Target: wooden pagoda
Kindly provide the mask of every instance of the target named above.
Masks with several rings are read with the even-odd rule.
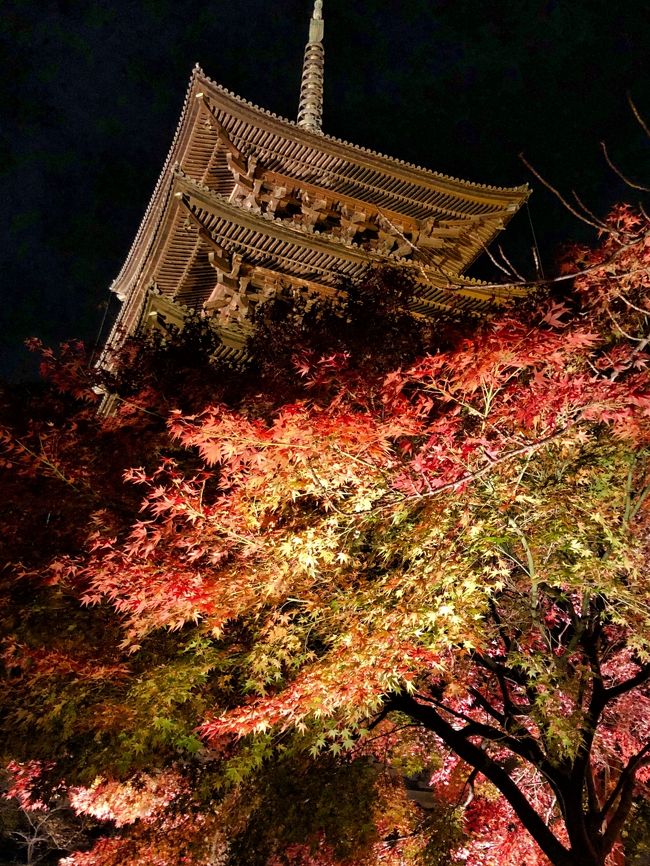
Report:
[[[462,310],[480,315],[513,294],[462,275],[529,196],[528,187],[500,188],[458,180],[382,155],[321,133],[323,78],[323,24],[321,0],[316,0],[305,54],[298,117],[296,123],[254,106],[210,80],[198,66],[194,69],[172,146],[126,261],[111,288],[123,304],[107,344],[106,360],[125,338],[151,325],[181,327],[188,310],[202,310],[212,318],[226,354],[242,355],[250,328],[250,315],[255,305],[281,293],[332,294],[343,278],[356,278],[371,264],[398,264],[412,271],[420,288],[413,306],[416,313],[434,316],[438,310]]]

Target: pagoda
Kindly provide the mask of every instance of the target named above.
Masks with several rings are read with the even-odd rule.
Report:
[[[251,315],[256,305],[279,295],[330,296],[338,291],[342,280],[353,280],[373,265],[399,265],[414,275],[418,287],[412,305],[415,314],[434,316],[445,310],[481,315],[517,292],[512,288],[497,288],[463,274],[528,198],[528,187],[502,188],[463,181],[415,166],[329,136],[322,132],[324,49],[323,0],[316,0],[305,53],[297,121],[289,121],[244,100],[209,79],[198,66],[194,69],[172,145],[127,259],[111,288],[123,304],[106,346],[104,364],[127,337],[149,327],[181,327],[189,310],[210,316],[226,356],[242,357],[251,328]]]

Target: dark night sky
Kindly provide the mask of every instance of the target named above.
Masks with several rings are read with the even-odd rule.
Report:
[[[312,0],[211,0],[115,0],[99,2],[5,0],[0,15],[2,215],[0,278],[2,282],[0,374],[18,377],[31,369],[19,344],[31,334],[51,343],[76,336],[95,342],[110,284],[125,257],[171,142],[192,66],[198,61],[210,77],[251,101],[284,116],[295,117],[302,56]],[[616,199],[634,200],[603,162],[598,141],[606,139],[612,156],[625,172],[648,185],[650,143],[627,108],[626,91],[650,119],[648,72],[650,17],[646,0],[399,0],[325,0],[326,91],[325,132],[454,176],[505,186],[530,181],[535,191],[529,207],[548,270],[559,241],[584,233],[547,191],[539,187],[516,156],[523,151],[540,172],[569,195],[573,188],[600,214]],[[506,234],[505,245],[516,258],[527,256],[531,241],[528,219],[521,213]]]

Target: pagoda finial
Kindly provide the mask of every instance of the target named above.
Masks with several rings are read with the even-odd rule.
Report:
[[[298,117],[298,125],[316,133],[322,132],[323,89],[324,75],[324,55],[323,40],[324,32],[323,9],[323,0],[315,0],[312,18],[310,23],[309,38],[305,51],[302,76]]]

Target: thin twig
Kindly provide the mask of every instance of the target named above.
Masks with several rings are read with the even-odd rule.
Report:
[[[501,256],[504,261],[507,265],[518,278],[522,281],[526,280],[515,268],[514,266],[505,254],[501,245],[498,245],[498,249]]]
[[[538,279],[544,279],[545,275],[541,259],[537,238],[532,219],[530,205],[529,207],[529,202],[526,202],[526,210],[529,224],[533,240],[533,254],[536,266]]]
[[[630,93],[628,91],[627,96],[628,103],[636,119],[649,138],[650,138],[650,129],[636,107],[635,103],[633,101]]]
[[[582,200],[574,190],[571,190],[572,194],[574,198],[577,203],[585,212],[590,217],[604,230],[608,232],[610,231],[609,226],[603,221],[586,206]]]
[[[614,299],[622,301],[625,305],[634,310],[646,316],[650,316],[650,309],[643,308],[638,306],[634,304],[622,295],[617,295]],[[650,266],[641,270],[650,271]]]
[[[501,264],[500,264],[492,254],[487,246],[483,245],[483,250],[487,255],[491,261],[495,266],[509,277],[516,276],[520,275],[507,269]]]
[[[602,226],[585,217],[580,213],[563,197],[561,193],[540,175],[526,159],[522,152],[518,156],[524,164],[539,181],[550,191],[554,194],[569,212],[581,221],[597,230],[598,232],[602,231]],[[609,233],[618,237],[619,233],[611,229],[608,229]]]
[[[609,156],[605,142],[601,140],[600,144],[606,161],[611,170],[628,186],[634,189],[646,192],[650,192],[650,188],[636,183],[632,181],[622,173],[622,172],[612,161]]]
[[[639,338],[635,337],[624,330],[608,308],[605,308],[606,313],[612,321],[614,325],[622,336],[631,341],[636,343],[647,345],[648,339],[647,337]]]
[[[638,245],[646,242],[647,233],[637,236],[630,242],[622,245],[607,259],[583,269],[561,275],[557,277],[506,284],[502,283],[482,284],[481,289],[533,288],[541,287],[570,280],[602,270],[617,259],[625,252]],[[638,273],[647,273],[648,267],[646,266],[627,271],[622,275],[607,274],[607,278],[612,280],[625,278]]]

